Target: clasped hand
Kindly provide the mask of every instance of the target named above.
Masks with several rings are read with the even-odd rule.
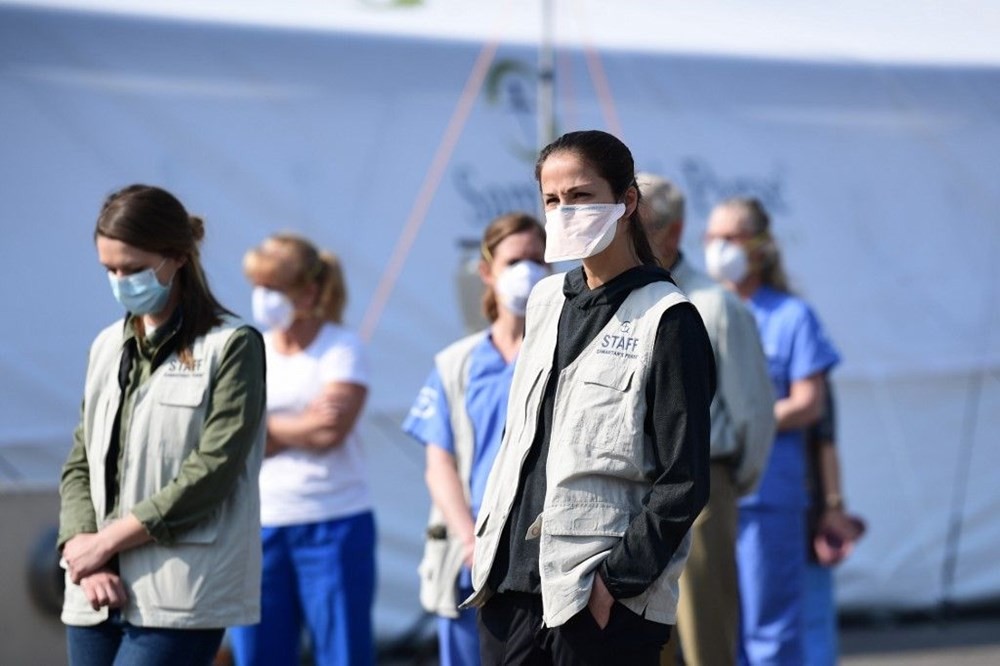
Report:
[[[100,570],[109,560],[113,553],[99,533],[80,533],[69,539],[63,547],[62,556],[73,583],[80,584],[82,579]]]
[[[102,570],[81,579],[80,585],[92,607],[95,611],[106,606],[113,609],[125,607],[127,600],[127,595],[124,585],[119,576],[108,570]]]

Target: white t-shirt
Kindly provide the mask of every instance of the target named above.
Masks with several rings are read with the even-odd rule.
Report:
[[[265,527],[320,522],[363,512],[371,508],[364,457],[357,433],[352,431],[341,445],[325,451],[285,450],[264,460],[260,473],[261,521]],[[303,411],[328,383],[345,382],[367,386],[368,371],[362,343],[354,333],[334,324],[326,323],[306,350],[293,355],[283,355],[275,351],[272,333],[264,334],[267,366],[267,414]]]

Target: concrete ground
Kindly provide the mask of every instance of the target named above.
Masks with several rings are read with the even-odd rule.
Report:
[[[841,632],[841,666],[934,666],[946,664],[950,666],[1000,666],[1000,615],[943,621],[926,621],[902,623],[882,623],[874,625],[856,625],[843,628]]]

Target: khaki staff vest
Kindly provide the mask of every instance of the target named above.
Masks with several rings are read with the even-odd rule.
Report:
[[[465,407],[472,351],[486,336],[486,332],[478,332],[451,344],[435,356],[435,366],[440,377],[449,408],[451,430],[459,476],[466,499],[471,504],[470,476],[474,452],[474,426]],[[447,531],[443,513],[432,502],[428,524],[428,530],[423,557],[418,567],[420,578],[420,602],[425,610],[444,617],[455,618],[459,616],[455,591],[455,586],[463,565],[463,543]]]
[[[534,521],[527,535],[512,534],[510,538],[541,538],[539,562],[544,623],[552,628],[561,625],[587,605],[595,571],[641,511],[644,499],[658,473],[644,430],[646,407],[645,388],[660,318],[668,308],[687,301],[678,288],[668,282],[655,282],[634,290],[595,338],[557,378],[548,457],[545,462],[546,484],[543,513]],[[514,373],[504,438],[487,485],[478,520],[473,583],[477,592],[465,603],[480,606],[494,593],[486,585],[502,534],[510,514],[523,465],[535,436],[543,396],[551,376],[560,316],[565,300],[562,290],[564,275],[545,278],[532,291],[526,314],[527,330]],[[632,611],[654,622],[675,623],[678,578],[687,554],[691,537],[687,535],[665,570],[646,591],[636,597],[619,600]]]
[[[118,554],[120,575],[128,596],[128,603],[122,610],[122,618],[133,625],[169,628],[215,628],[259,622],[261,567],[260,517],[258,480],[267,423],[262,416],[253,448],[244,464],[232,494],[205,520],[181,534],[169,547],[152,542]],[[122,441],[120,511],[124,516],[139,502],[155,494],[177,476],[186,457],[198,447],[216,372],[228,339],[242,322],[228,317],[223,323],[195,341],[192,348],[193,368],[186,368],[175,353],[166,359],[134,393],[134,405],[129,429]],[[121,320],[100,333],[91,347],[85,389],[84,430],[90,473],[90,492],[96,516],[106,516],[105,460],[121,392],[117,379],[124,338]],[[67,575],[62,621],[70,625],[92,626],[108,618],[108,608],[93,611],[80,586],[73,584]]]

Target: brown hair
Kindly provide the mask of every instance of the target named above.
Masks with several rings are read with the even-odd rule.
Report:
[[[347,301],[346,283],[339,257],[333,253],[319,250],[313,243],[298,234],[284,232],[270,236],[257,247],[248,251],[244,256],[243,265],[245,275],[253,282],[267,282],[284,291],[298,291],[314,283],[318,288],[316,304],[311,315],[322,320],[341,324]]]
[[[136,248],[175,259],[186,259],[174,278],[179,282],[180,304],[182,318],[177,339],[180,360],[189,367],[192,363],[191,348],[196,339],[221,323],[222,316],[232,314],[217,301],[210,289],[200,261],[199,246],[204,237],[204,224],[201,218],[189,215],[178,199],[163,189],[149,185],[134,184],[113,193],[104,202],[95,227],[94,238],[103,237],[120,241]],[[144,332],[139,317],[137,331],[141,336]]]
[[[502,215],[493,220],[486,228],[480,245],[482,260],[487,263],[492,265],[494,259],[493,254],[499,244],[506,238],[515,234],[530,231],[535,232],[544,245],[546,238],[545,230],[541,223],[534,217],[525,213],[517,212]],[[491,322],[495,321],[499,315],[498,305],[495,293],[491,288],[485,288],[482,299],[482,311],[485,317]]]
[[[551,154],[562,152],[573,153],[597,172],[610,186],[616,201],[623,201],[628,188],[632,187],[636,189],[636,206],[629,218],[628,229],[636,255],[642,264],[658,266],[659,263],[650,245],[640,219],[639,204],[641,200],[641,193],[636,185],[634,162],[632,154],[626,145],[613,135],[599,130],[589,130],[566,133],[542,149],[537,160],[535,170],[536,181],[540,182],[542,166]]]
[[[759,257],[759,266],[761,282],[765,285],[787,294],[792,292],[782,264],[780,250],[771,232],[771,221],[769,215],[763,205],[758,199],[751,197],[734,197],[726,200],[719,205],[736,208],[743,213],[742,218],[756,242],[755,249]]]

